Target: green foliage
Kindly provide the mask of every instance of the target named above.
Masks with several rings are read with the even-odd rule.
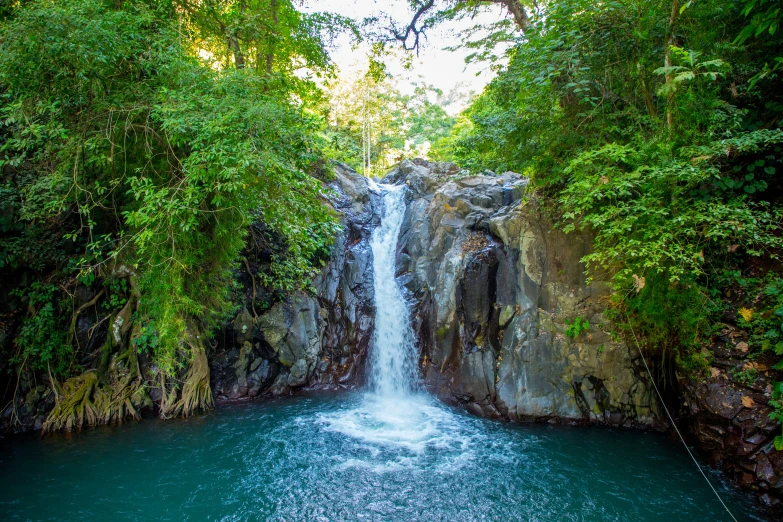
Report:
[[[740,301],[737,314],[737,324],[749,334],[748,343],[751,354],[759,354],[772,351],[778,356],[783,355],[783,277],[777,272],[768,272],[764,277],[750,278],[735,277],[734,284],[727,284],[725,291],[734,292],[736,299]],[[775,368],[783,370],[783,359]]]
[[[35,271],[42,271],[63,262],[65,257],[63,250],[65,242],[61,219],[52,219],[40,220],[32,223],[23,218],[25,189],[33,183],[33,177],[26,173],[0,187],[0,269],[15,269],[26,266]]]
[[[783,16],[781,9],[782,6],[780,0],[747,0],[742,9],[742,14],[746,17],[750,16],[750,23],[742,29],[734,41],[737,43],[743,43],[753,36],[757,38],[766,32],[771,36],[775,34],[780,26],[780,21]]]
[[[734,372],[732,376],[736,381],[741,383],[747,386],[749,386],[755,383],[757,378],[758,372],[755,368],[749,368]]]
[[[149,322],[142,327],[141,326],[138,336],[131,341],[133,345],[140,354],[144,353],[149,354],[155,354],[159,346],[160,342],[157,332],[155,322]]]
[[[322,184],[311,175],[324,156],[317,135],[321,120],[304,106],[322,98],[312,76],[332,73],[325,45],[339,31],[353,27],[346,19],[337,15],[300,13],[289,0],[192,4],[160,2],[126,2],[120,9],[99,0],[70,0],[54,3],[41,0],[20,5],[0,26],[0,136],[0,163],[4,178],[0,195],[3,263],[18,268],[61,270],[61,276],[77,276],[86,284],[117,266],[133,279],[133,288],[109,288],[103,308],[115,313],[134,292],[140,300],[135,319],[145,325],[137,349],[151,351],[159,367],[170,374],[190,361],[182,342],[186,328],[195,323],[203,333],[212,329],[228,310],[232,274],[251,222],[260,218],[285,246],[274,258],[262,284],[287,291],[305,287],[327,251],[339,224],[321,196]],[[57,371],[66,371],[67,350],[58,348],[64,340],[53,335],[44,349],[31,344],[58,314],[44,306],[20,339],[24,352],[40,362],[57,361]],[[296,73],[306,66],[311,76]]]
[[[107,312],[115,312],[121,309],[126,304],[129,290],[126,279],[110,279],[106,285],[108,297],[102,302],[101,307]],[[85,278],[88,282],[93,275],[92,273],[87,273],[81,279],[86,285]]]
[[[566,318],[565,322],[566,326],[565,333],[566,337],[570,338],[575,339],[580,336],[584,332],[589,331],[590,327],[590,324],[588,320],[578,316],[570,323]]]
[[[57,286],[35,282],[25,291],[16,291],[12,294],[21,297],[27,303],[29,314],[24,320],[15,340],[17,350],[12,359],[13,364],[27,364],[30,369],[50,372],[55,376],[67,375],[71,368],[74,349],[68,338],[68,331],[62,320],[63,311],[60,306]]]
[[[774,411],[770,413],[769,417],[779,422],[783,423],[783,382],[774,382],[771,398],[769,401],[769,405],[773,407]],[[774,439],[774,446],[776,450],[783,451],[783,435],[777,435]]]
[[[681,62],[681,65],[674,65],[662,67],[655,69],[654,74],[665,76],[670,75],[670,80],[660,86],[657,92],[661,95],[670,95],[675,93],[688,82],[692,82],[701,79],[709,79],[715,81],[727,67],[726,63],[719,59],[710,60],[702,62],[698,61],[700,53],[674,46],[670,46],[670,53]]]
[[[716,141],[706,146],[674,151],[661,142],[649,141],[636,146],[612,144],[580,153],[563,172],[571,176],[570,182],[560,194],[560,201],[566,210],[567,232],[588,225],[595,231],[595,251],[584,258],[593,268],[614,266],[622,258],[616,281],[620,288],[630,288],[632,275],[666,272],[671,280],[687,279],[693,280],[704,273],[705,255],[726,250],[729,245],[739,244],[749,256],[757,256],[783,248],[778,232],[783,216],[779,207],[771,207],[768,202],[749,200],[749,194],[767,187],[763,172],[756,180],[754,159],[760,150],[769,150],[783,141],[783,131],[758,130]],[[726,169],[725,150],[734,150],[734,164],[741,169]]]
[[[768,44],[778,44],[773,53],[765,62],[762,69],[755,74],[748,83],[751,89],[761,80],[777,80],[779,76],[779,71],[783,64],[783,56],[779,56],[780,50],[780,33],[778,33],[783,17],[783,3],[779,0],[746,0],[742,10],[742,15],[749,19],[749,23],[742,29],[733,43],[744,44],[751,38],[767,40]]]
[[[719,310],[702,290],[699,286],[689,281],[673,281],[665,274],[652,274],[646,278],[644,286],[639,292],[626,296],[616,294],[614,310],[626,314],[636,333],[644,344],[645,352],[660,356],[673,356],[679,358],[682,365],[698,372],[704,370],[703,359],[699,354],[694,360],[690,360],[691,354],[698,354],[705,341],[712,336],[712,321]],[[621,329],[625,327],[625,321],[616,316]]]

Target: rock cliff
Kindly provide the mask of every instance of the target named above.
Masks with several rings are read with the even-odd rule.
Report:
[[[263,313],[254,315],[253,294],[249,291],[253,284],[248,274],[243,274],[241,279],[246,289],[244,307],[218,337],[218,345],[210,357],[213,392],[218,400],[252,398],[263,394],[281,395],[303,387],[344,387],[360,384],[364,380],[365,360],[371,343],[375,308],[372,280],[372,254],[369,243],[372,230],[378,223],[379,196],[371,188],[367,179],[339,164],[335,169],[335,180],[328,186],[334,191],[329,200],[341,215],[342,231],[337,237],[328,261],[313,283],[313,294],[297,293],[286,296]],[[263,255],[258,255],[247,263],[249,273],[263,262]]]
[[[524,198],[526,180],[514,173],[461,177],[456,165],[407,160],[387,176],[386,182],[408,184],[409,208],[398,245],[398,279],[407,290],[412,308],[414,329],[420,342],[422,370],[425,386],[444,400],[463,405],[474,414],[512,419],[568,419],[628,426],[651,426],[659,420],[659,410],[636,350],[610,337],[611,324],[604,314],[609,288],[600,280],[586,286],[581,258],[591,249],[589,236],[562,233],[534,197]],[[577,320],[580,326],[589,321],[589,328],[568,327]]]

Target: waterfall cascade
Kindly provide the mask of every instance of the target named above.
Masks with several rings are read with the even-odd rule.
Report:
[[[380,225],[374,230],[371,241],[373,257],[375,300],[376,298],[375,339],[371,361],[370,387],[373,392],[384,397],[408,395],[415,387],[416,373],[416,355],[415,344],[411,330],[407,307],[395,278],[395,263],[397,242],[405,212],[405,186],[383,185],[383,208]]]
[[[352,438],[369,449],[365,459],[352,458],[344,464],[350,466],[365,466],[380,470],[426,466],[427,450],[450,448],[440,458],[443,465],[450,466],[452,461],[468,459],[472,453],[468,448],[472,436],[470,427],[473,421],[462,420],[425,393],[417,393],[417,352],[411,326],[408,308],[395,278],[395,263],[398,238],[406,210],[405,186],[380,185],[376,188],[382,193],[383,208],[380,225],[374,230],[371,240],[373,256],[375,300],[376,306],[374,343],[371,348],[369,388],[358,407],[318,416],[327,431],[339,432]],[[397,452],[393,456],[384,452],[393,448]]]

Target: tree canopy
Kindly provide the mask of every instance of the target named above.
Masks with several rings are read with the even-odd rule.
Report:
[[[253,2],[106,2],[98,0],[32,1],[7,10],[0,31],[0,97],[3,236],[0,246],[4,273],[43,278],[47,282],[15,290],[30,304],[31,316],[24,322],[31,335],[19,337],[13,360],[66,377],[79,370],[70,338],[54,336],[42,344],[45,329],[57,330],[57,316],[69,308],[67,295],[79,284],[103,284],[116,294],[116,307],[134,300],[133,322],[151,326],[153,355],[161,373],[171,375],[189,366],[197,349],[182,340],[207,334],[230,308],[231,271],[237,262],[251,222],[260,218],[285,247],[266,273],[266,284],[288,290],[306,285],[336,233],[337,221],[322,200],[323,188],[316,175],[324,158],[318,136],[321,121],[307,106],[322,95],[312,76],[331,74],[332,68],[324,43],[336,31],[353,27],[342,16],[301,14],[288,0]],[[111,280],[129,278],[131,288],[112,288]]]

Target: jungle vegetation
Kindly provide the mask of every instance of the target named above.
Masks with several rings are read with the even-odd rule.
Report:
[[[496,78],[458,120],[451,135],[432,154],[473,170],[516,171],[530,175],[532,191],[549,201],[549,209],[564,231],[589,228],[594,234],[593,252],[585,257],[589,278],[607,269],[613,273],[613,311],[625,340],[639,343],[658,368],[662,379],[710,377],[713,340],[747,334],[747,362],[735,377],[752,387],[762,371],[776,379],[771,392],[774,418],[781,419],[783,332],[782,226],[783,164],[783,41],[780,29],[783,4],[778,0],[615,0],[609,1],[555,0],[521,5],[527,15],[516,27],[497,27],[493,41],[514,42]],[[477,56],[491,56],[491,47],[472,41]],[[453,16],[454,10],[427,9],[430,18]],[[778,436],[775,445],[783,449],[783,436]]]
[[[12,372],[11,387],[43,371],[59,399],[44,429],[61,429],[137,416],[139,407],[149,400],[144,380],[152,378],[162,389],[161,416],[189,414],[212,405],[205,348],[210,333],[232,307],[228,295],[250,223],[260,219],[281,247],[261,279],[266,284],[286,291],[304,286],[326,252],[339,225],[323,200],[324,147],[320,140],[321,115],[309,109],[324,98],[316,80],[333,72],[326,46],[338,31],[357,31],[350,20],[334,14],[303,14],[288,0],[228,2],[67,0],[2,3],[0,34],[0,167],[3,173],[0,188],[0,265],[4,281],[14,281],[3,320],[6,326],[20,325],[17,336],[3,348]],[[97,352],[85,353],[74,333],[78,315],[97,306],[110,334]],[[142,377],[138,359],[143,355],[152,358],[155,375]],[[87,293],[93,297],[77,308],[75,295]]]
[[[328,51],[340,34],[362,42],[374,29],[339,14],[309,11],[293,0],[12,0],[0,2],[0,235],[0,380],[5,412],[11,404],[13,424],[20,395],[45,385],[55,396],[55,407],[43,426],[45,431],[122,421],[150,405],[152,391],[161,416],[188,415],[212,406],[206,353],[215,330],[236,311],[237,271],[249,266],[243,254],[252,224],[268,246],[269,262],[251,277],[273,297],[304,289],[327,257],[340,223],[328,202],[332,160],[361,166],[361,123],[367,98],[374,119],[372,163],[377,174],[433,131],[443,138],[452,121],[433,100],[437,93],[424,84],[405,95],[393,84],[383,62],[390,38],[373,38],[365,72],[342,86]],[[340,90],[354,93],[335,104]]]
[[[332,13],[308,13],[292,0],[7,0],[0,2],[0,269],[3,278],[1,382],[7,395],[42,377],[58,399],[45,427],[54,430],[133,417],[149,399],[148,381],[162,391],[161,416],[188,415],[212,405],[206,353],[211,333],[233,310],[231,294],[251,223],[262,222],[274,254],[265,270],[255,275],[263,286],[282,292],[305,288],[328,252],[339,223],[325,200],[333,159],[361,167],[362,118],[375,113],[374,175],[427,142],[430,158],[452,161],[473,172],[514,170],[531,177],[530,187],[566,231],[589,228],[595,236],[593,253],[585,258],[589,278],[607,269],[614,273],[612,310],[627,340],[636,338],[664,376],[702,378],[710,374],[711,341],[734,326],[748,333],[748,366],[742,378],[751,384],[757,371],[780,371],[783,352],[783,285],[781,275],[783,64],[780,0],[544,0],[400,0],[413,14],[403,23],[384,13],[363,22]],[[509,15],[484,28],[476,25],[463,34],[470,59],[492,64],[498,75],[461,116],[449,117],[438,102],[439,93],[426,84],[402,95],[384,70],[384,53],[395,46],[413,54],[427,43],[426,35],[435,25],[470,19],[477,10],[500,4]],[[330,42],[341,33],[372,44],[367,70],[349,81],[339,79],[329,55]],[[89,310],[98,321],[85,340],[76,334],[77,321]],[[783,419],[783,384],[776,382],[771,398]],[[103,327],[109,332],[96,350],[89,338]],[[139,359],[150,361],[153,375],[143,375]]]

